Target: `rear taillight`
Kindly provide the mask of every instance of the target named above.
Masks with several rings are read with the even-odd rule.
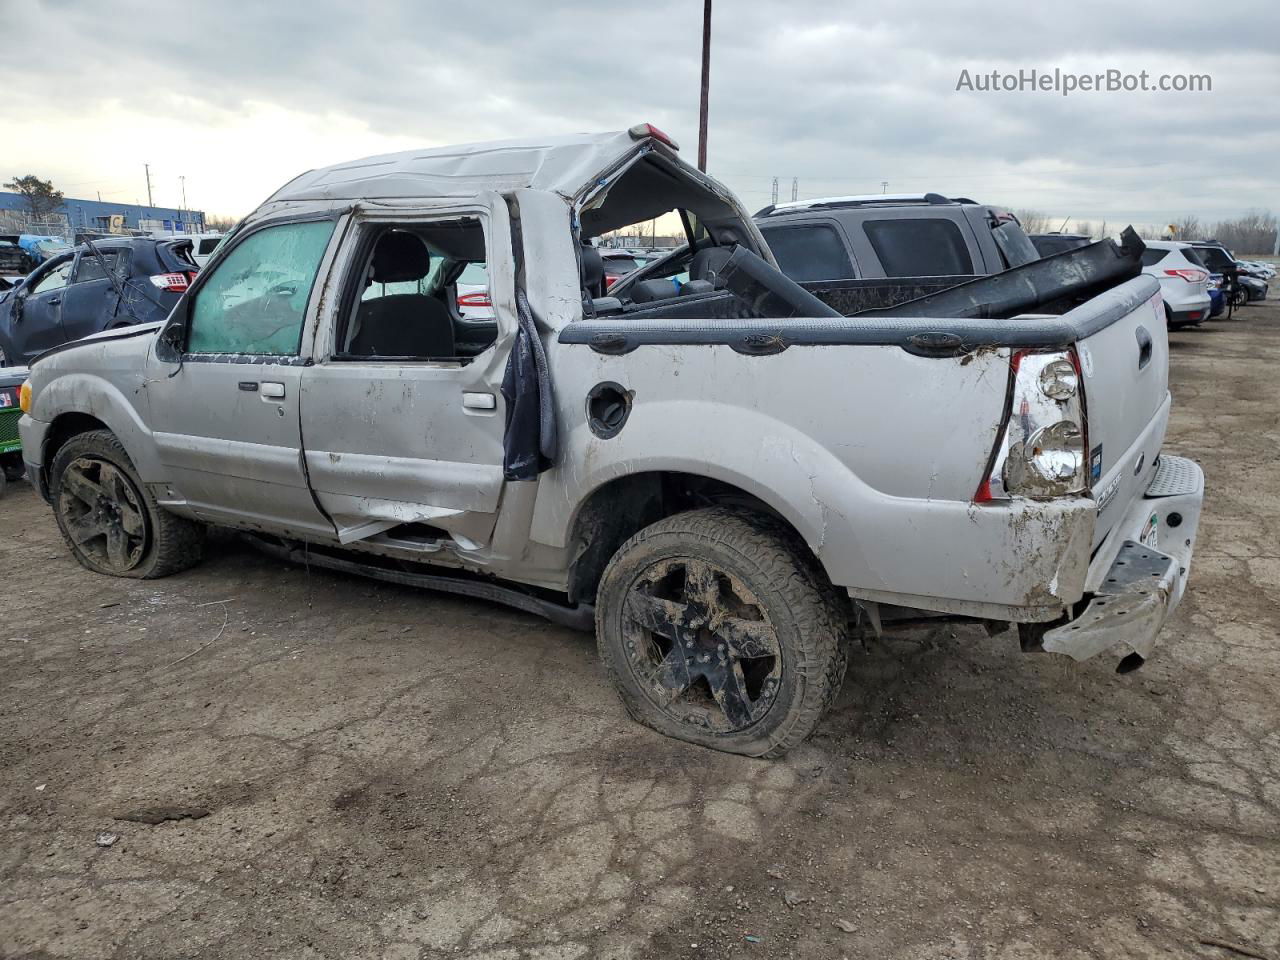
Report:
[[[457,297],[457,303],[459,307],[479,308],[482,307],[491,307],[491,300],[488,292],[477,292],[473,293],[462,294]]]
[[[1209,275],[1206,271],[1190,268],[1181,268],[1177,269],[1167,269],[1163,272],[1169,276],[1176,276],[1190,283],[1196,283],[1201,282],[1207,279]]]
[[[1008,415],[993,452],[989,469],[974,496],[976,502],[1003,500],[1017,496],[1039,499],[1082,494],[1088,490],[1086,422],[1082,378],[1075,348],[1066,351],[1040,352],[1025,350],[1016,352],[1010,362],[1012,382]]]
[[[150,283],[159,288],[171,292],[185,292],[196,275],[195,271],[188,272],[176,272],[150,276]]]

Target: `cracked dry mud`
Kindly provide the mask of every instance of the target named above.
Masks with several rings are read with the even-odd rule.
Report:
[[[1280,657],[1279,308],[1262,305],[1231,321],[1173,334],[1171,449],[1202,461],[1210,489],[1188,597],[1146,668],[1119,678],[1108,662],[1083,665],[1019,653],[1012,633],[990,639],[973,627],[931,629],[854,655],[842,699],[812,741],[777,763],[722,756],[661,738],[630,722],[604,680],[590,638],[493,606],[286,566],[224,541],[202,567],[168,580],[138,583],[92,576],[67,557],[48,510],[24,484],[0,502],[0,564],[6,572],[0,650],[0,957],[111,957],[572,958],[793,957],[831,958],[1232,957],[1196,940],[1214,936],[1280,958]],[[120,812],[160,806],[209,809],[208,817],[149,825],[113,820]],[[119,835],[109,848],[94,843],[101,831]]]

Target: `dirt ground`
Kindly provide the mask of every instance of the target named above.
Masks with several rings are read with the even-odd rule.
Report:
[[[204,566],[165,581],[129,582],[90,575],[67,556],[47,508],[24,483],[0,503],[0,609],[0,957],[308,957],[347,958],[841,958],[1240,957],[1198,941],[1214,938],[1280,958],[1280,492],[1280,307],[1268,304],[1172,337],[1173,419],[1167,448],[1202,461],[1209,490],[1188,596],[1148,665],[1131,675],[1019,652],[1013,633],[988,639],[979,629],[943,627],[856,653],[839,704],[811,742],[776,763],[723,756],[661,738],[629,721],[603,676],[590,638],[498,607],[282,565],[233,542],[219,543]],[[206,808],[208,816],[149,825],[112,818],[156,806]]]

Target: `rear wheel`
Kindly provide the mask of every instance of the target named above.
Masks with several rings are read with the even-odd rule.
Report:
[[[162,510],[146,490],[119,440],[110,431],[100,430],[77,435],[66,442],[57,453],[50,472],[51,499],[59,528],[77,561],[92,571],[113,576],[150,579],[169,575],[198,563],[203,553],[204,527]]]
[[[600,653],[630,715],[666,735],[728,752],[765,757],[779,756],[809,736],[838,692],[844,675],[847,619],[825,579],[789,532],[764,517],[717,508],[675,515],[644,529],[620,547],[604,573],[598,592],[597,635]]]

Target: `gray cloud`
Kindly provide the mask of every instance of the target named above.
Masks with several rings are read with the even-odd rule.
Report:
[[[1276,205],[1274,172],[1280,147],[1276,105],[1280,90],[1280,5],[1237,3],[1227,10],[1196,0],[1140,4],[1081,2],[1065,4],[919,2],[898,4],[717,0],[714,27],[710,168],[756,207],[767,203],[771,176],[779,176],[784,198],[798,175],[802,195],[876,191],[885,179],[893,191],[933,189],[1088,219],[1158,221],[1189,211],[1210,219],[1257,206]],[[154,96],[158,106],[172,90],[196,101],[187,109],[215,124],[229,122],[249,103],[271,103],[301,112],[358,117],[378,133],[417,137],[427,144],[618,127],[649,119],[695,150],[701,4],[694,0],[617,4],[590,2],[351,2],[197,3],[159,13],[153,2],[10,2],[6,4],[6,46],[20,95],[73,118],[112,98]],[[960,70],[1073,69],[1211,73],[1212,93],[979,94],[954,90]],[[151,128],[123,135],[163,136],[163,106]]]

